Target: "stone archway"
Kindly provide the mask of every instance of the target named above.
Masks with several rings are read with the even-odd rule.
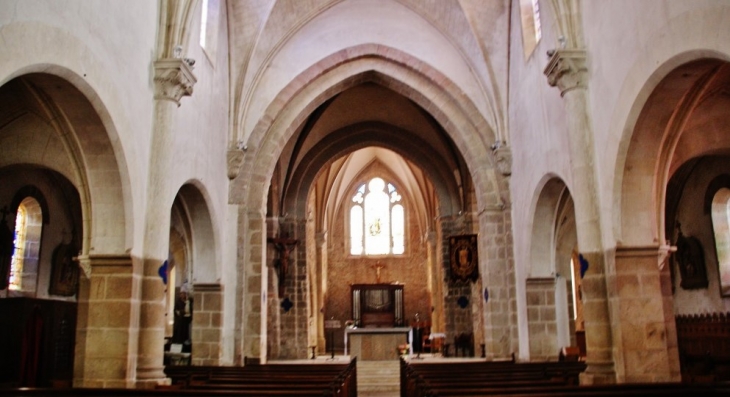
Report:
[[[108,117],[98,104],[94,106],[91,99],[76,86],[63,77],[71,76],[71,80],[79,81],[72,72],[58,67],[50,67],[46,70],[58,72],[60,76],[44,73],[26,74],[9,81],[1,88],[3,100],[10,106],[3,106],[2,117],[16,122],[5,124],[1,138],[7,142],[16,141],[20,145],[2,144],[2,165],[25,164],[47,168],[63,175],[78,191],[81,223],[79,227],[79,262],[82,272],[77,300],[86,310],[80,311],[77,322],[74,378],[77,385],[107,377],[123,383],[128,373],[122,372],[99,373],[94,367],[111,357],[122,362],[128,361],[126,352],[103,352],[97,348],[102,334],[113,328],[119,332],[120,342],[128,342],[132,336],[128,323],[109,322],[102,312],[131,313],[133,303],[129,301],[120,307],[116,300],[120,293],[131,297],[132,283],[132,258],[125,251],[132,231],[126,226],[132,201],[124,200],[128,193],[124,161],[119,157],[104,119]],[[120,287],[102,295],[89,293],[93,282],[111,282]],[[94,271],[98,266],[105,271]]]
[[[394,49],[375,45],[363,45],[336,53],[308,69],[290,83],[271,104],[246,143],[241,167],[232,183],[230,201],[239,205],[239,231],[246,244],[239,252],[239,284],[250,286],[261,281],[261,288],[241,287],[238,301],[248,307],[238,309],[237,325],[247,324],[246,336],[235,344],[242,349],[241,355],[251,355],[266,358],[266,320],[261,308],[266,302],[265,286],[269,284],[266,272],[262,271],[266,255],[265,246],[264,219],[269,181],[282,148],[308,116],[327,99],[346,89],[368,81],[384,86],[413,101],[431,114],[451,138],[463,156],[472,176],[476,192],[479,231],[487,236],[494,230],[504,230],[509,221],[509,196],[505,181],[495,169],[496,161],[486,142],[494,141],[494,133],[474,106],[449,79],[420,61]],[[508,296],[514,275],[507,265],[509,261],[507,255],[484,255],[480,264],[482,276],[493,269],[495,276],[488,279],[488,288],[492,289],[493,296]],[[489,352],[496,357],[508,356],[514,349],[515,340],[511,340],[508,322],[492,323],[491,312],[484,315],[485,329],[490,329],[490,334],[484,337]],[[492,236],[480,240],[480,251],[510,252],[512,247],[505,247],[504,236]],[[503,305],[507,312],[497,314],[500,319],[508,319],[508,305]],[[251,322],[261,323],[257,333],[252,329]]]
[[[638,110],[626,153],[625,161],[616,172],[616,179],[621,181],[619,198],[621,205],[618,244],[616,252],[616,284],[614,304],[635,309],[619,311],[620,332],[621,354],[628,358],[641,350],[646,358],[647,346],[651,346],[652,368],[660,362],[665,370],[662,374],[648,373],[649,364],[617,367],[617,374],[633,379],[679,379],[680,370],[676,343],[672,338],[656,340],[656,334],[676,336],[672,283],[668,258],[670,251],[668,236],[672,229],[666,225],[667,191],[671,177],[689,160],[709,154],[730,150],[730,141],[727,137],[727,132],[712,126],[711,120],[706,120],[707,106],[713,102],[730,80],[730,65],[722,60],[704,57],[698,52],[697,58],[687,61],[688,53],[675,57],[657,71],[657,83],[646,87],[648,91],[645,102],[635,104]],[[636,329],[649,330],[636,333]],[[641,288],[635,289],[636,281]],[[641,301],[641,310],[636,306]]]
[[[174,284],[168,284],[168,292],[185,289],[195,303],[196,309],[193,313],[189,339],[192,365],[218,365],[221,355],[223,293],[217,255],[219,251],[211,216],[204,191],[196,181],[182,186],[178,192],[172,205],[171,224],[171,235],[179,236],[177,243],[178,255],[173,255],[173,244],[175,240],[170,240],[170,253],[173,258],[181,258],[184,262],[176,265],[182,266],[185,271],[175,273],[183,277]],[[188,350],[188,346],[184,346],[184,351]],[[183,320],[178,317],[177,321]]]
[[[574,291],[574,278],[580,278],[579,273],[575,273],[571,267],[578,251],[575,212],[572,196],[564,182],[559,177],[545,176],[547,180],[539,190],[533,219],[530,264],[531,268],[526,283],[527,320],[529,336],[530,358],[541,360],[555,360],[563,347],[577,346],[576,335],[584,335],[583,326],[574,319],[570,309],[580,304],[578,295]],[[576,328],[583,333],[576,334]]]

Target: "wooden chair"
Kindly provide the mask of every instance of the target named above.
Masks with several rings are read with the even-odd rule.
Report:
[[[580,348],[577,346],[566,346],[561,349],[559,353],[559,357],[558,361],[580,361]]]
[[[455,356],[459,356],[459,351],[461,350],[463,357],[474,357],[474,348],[473,333],[462,333],[455,336],[454,343],[454,352]]]

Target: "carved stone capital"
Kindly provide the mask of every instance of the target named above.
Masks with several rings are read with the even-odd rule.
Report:
[[[191,66],[183,59],[179,58],[160,59],[154,63],[155,73],[154,79],[155,87],[154,98],[160,100],[167,100],[175,102],[180,107],[180,98],[183,96],[188,96],[192,95],[193,87],[197,80],[193,74]]]
[[[549,62],[544,71],[544,73],[547,77],[550,86],[556,86],[560,89],[562,97],[567,92],[576,88],[585,88],[587,84],[586,81],[587,77],[586,54],[584,50],[570,49],[557,49],[551,57]]]
[[[241,166],[243,163],[245,152],[242,150],[235,147],[230,147],[227,152],[227,175],[230,181],[234,179],[238,176]]]
[[[504,176],[511,176],[512,157],[511,150],[509,146],[501,146],[498,148],[494,149],[494,153],[497,163],[496,165],[499,172]]]

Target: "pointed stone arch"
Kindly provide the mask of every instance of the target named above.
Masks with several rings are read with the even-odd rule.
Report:
[[[301,162],[306,167],[301,167],[296,170],[292,178],[292,186],[284,193],[283,207],[291,214],[304,215],[306,210],[306,200],[309,190],[319,171],[330,162],[349,152],[369,146],[377,146],[389,149],[412,161],[424,169],[431,178],[441,204],[440,214],[444,216],[450,216],[463,210],[458,201],[458,188],[448,168],[439,160],[439,156],[430,148],[426,142],[408,132],[391,125],[375,122],[367,122],[346,127],[334,132],[321,142],[317,144]]]
[[[487,280],[495,296],[508,296],[514,273],[505,269],[510,261],[511,243],[505,247],[506,237],[492,234],[498,230],[506,233],[505,225],[509,224],[509,193],[506,179],[495,169],[497,162],[490,146],[495,140],[494,130],[475,106],[449,78],[423,62],[403,52],[382,45],[368,44],[342,50],[327,57],[306,70],[289,83],[273,100],[241,148],[240,168],[229,156],[229,176],[233,176],[228,202],[239,205],[239,237],[246,243],[239,246],[238,258],[240,287],[237,293],[237,302],[243,302],[237,310],[235,346],[239,349],[238,356],[256,356],[266,361],[266,310],[268,274],[263,265],[266,261],[266,238],[264,217],[270,179],[284,146],[311,113],[334,95],[364,82],[374,82],[411,100],[431,115],[450,137],[461,154],[471,174],[475,189],[475,213],[470,215],[486,237],[479,242],[481,250],[490,253],[479,258],[482,277],[489,271],[500,274]],[[510,337],[511,317],[506,303],[504,312],[494,316],[477,314],[475,322],[484,321],[486,346],[491,357],[506,357],[515,350],[516,338]],[[459,220],[467,214],[456,214],[449,223],[468,225]]]
[[[572,261],[577,252],[577,241],[575,211],[572,196],[565,182],[556,175],[546,175],[543,182],[538,189],[532,224],[530,266],[526,283],[527,323],[528,327],[530,360],[555,360],[561,348],[575,344],[575,321],[569,314],[569,309],[578,303],[579,298],[572,290]]]
[[[727,56],[717,52],[704,50],[691,50],[670,56],[656,69],[642,87],[632,106],[620,147],[615,177],[614,203],[618,203],[620,210],[614,214],[617,244],[615,256],[616,288],[612,291],[614,306],[629,307],[641,300],[648,309],[634,313],[619,311],[614,322],[618,322],[616,353],[625,357],[635,355],[637,350],[648,353],[644,346],[652,345],[650,351],[654,362],[662,362],[665,370],[660,374],[645,369],[644,365],[634,366],[616,365],[617,378],[675,380],[680,378],[678,351],[674,338],[654,342],[651,336],[657,333],[676,336],[676,325],[674,317],[674,297],[668,257],[673,219],[667,219],[667,208],[673,206],[675,200],[668,193],[672,176],[681,172],[682,165],[707,155],[730,152],[730,141],[727,137],[727,132],[710,123],[697,123],[707,116],[707,104],[713,103],[730,81],[730,64]],[[631,335],[635,329],[642,329],[650,324],[656,331],[634,334],[642,348],[628,344],[622,335]],[[641,283],[640,294],[632,286],[636,279]],[[618,363],[625,361],[619,357]]]
[[[231,188],[232,202],[265,203],[268,180],[282,147],[309,115],[324,102],[338,93],[367,81],[379,84],[413,101],[433,116],[455,143],[462,154],[472,174],[477,191],[487,194],[477,194],[480,208],[502,204],[508,195],[504,181],[493,172],[496,162],[489,147],[496,140],[494,131],[474,105],[449,78],[412,56],[392,48],[374,44],[354,47],[339,51],[322,60],[306,70],[290,83],[272,102],[246,142],[246,151],[240,171]],[[238,182],[252,179],[260,186],[243,189]],[[247,197],[241,196],[244,191],[248,193]]]
[[[179,280],[178,286],[186,281],[191,291],[196,310],[193,314],[191,338],[192,344],[192,365],[218,365],[221,357],[222,319],[223,303],[219,249],[212,217],[210,211],[209,200],[204,185],[198,181],[189,181],[180,188],[173,202],[171,220],[171,236],[174,230],[180,237],[184,255],[187,280]],[[175,290],[174,284],[171,289]]]
[[[133,302],[118,303],[116,294],[128,291],[131,295],[132,275],[132,259],[127,249],[132,244],[132,201],[126,163],[116,131],[108,111],[93,88],[80,76],[63,66],[43,64],[27,64],[10,73],[0,90],[4,101],[11,97],[12,106],[4,106],[1,117],[10,123],[3,123],[0,139],[5,141],[0,147],[2,154],[1,166],[21,164],[44,168],[60,173],[78,193],[79,217],[78,234],[79,264],[82,270],[77,300],[80,306],[90,308],[79,312],[76,324],[76,340],[74,377],[78,385],[112,379],[122,382],[131,374],[121,371],[98,372],[99,363],[112,359],[125,364],[129,358],[124,351],[102,352],[98,349],[99,336],[106,332],[118,332],[120,341],[134,339],[127,323],[109,322],[106,316],[94,313],[120,313],[116,320],[125,319],[132,311]],[[91,284],[99,285],[108,282],[118,287],[102,294],[91,294]],[[9,145],[10,140],[22,145]]]

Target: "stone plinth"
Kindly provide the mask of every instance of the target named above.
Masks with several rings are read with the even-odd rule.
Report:
[[[357,357],[358,361],[398,360],[399,357],[398,346],[408,343],[411,338],[412,332],[411,328],[400,327],[398,328],[359,328],[345,330],[346,346],[349,340],[349,350],[351,358]]]

